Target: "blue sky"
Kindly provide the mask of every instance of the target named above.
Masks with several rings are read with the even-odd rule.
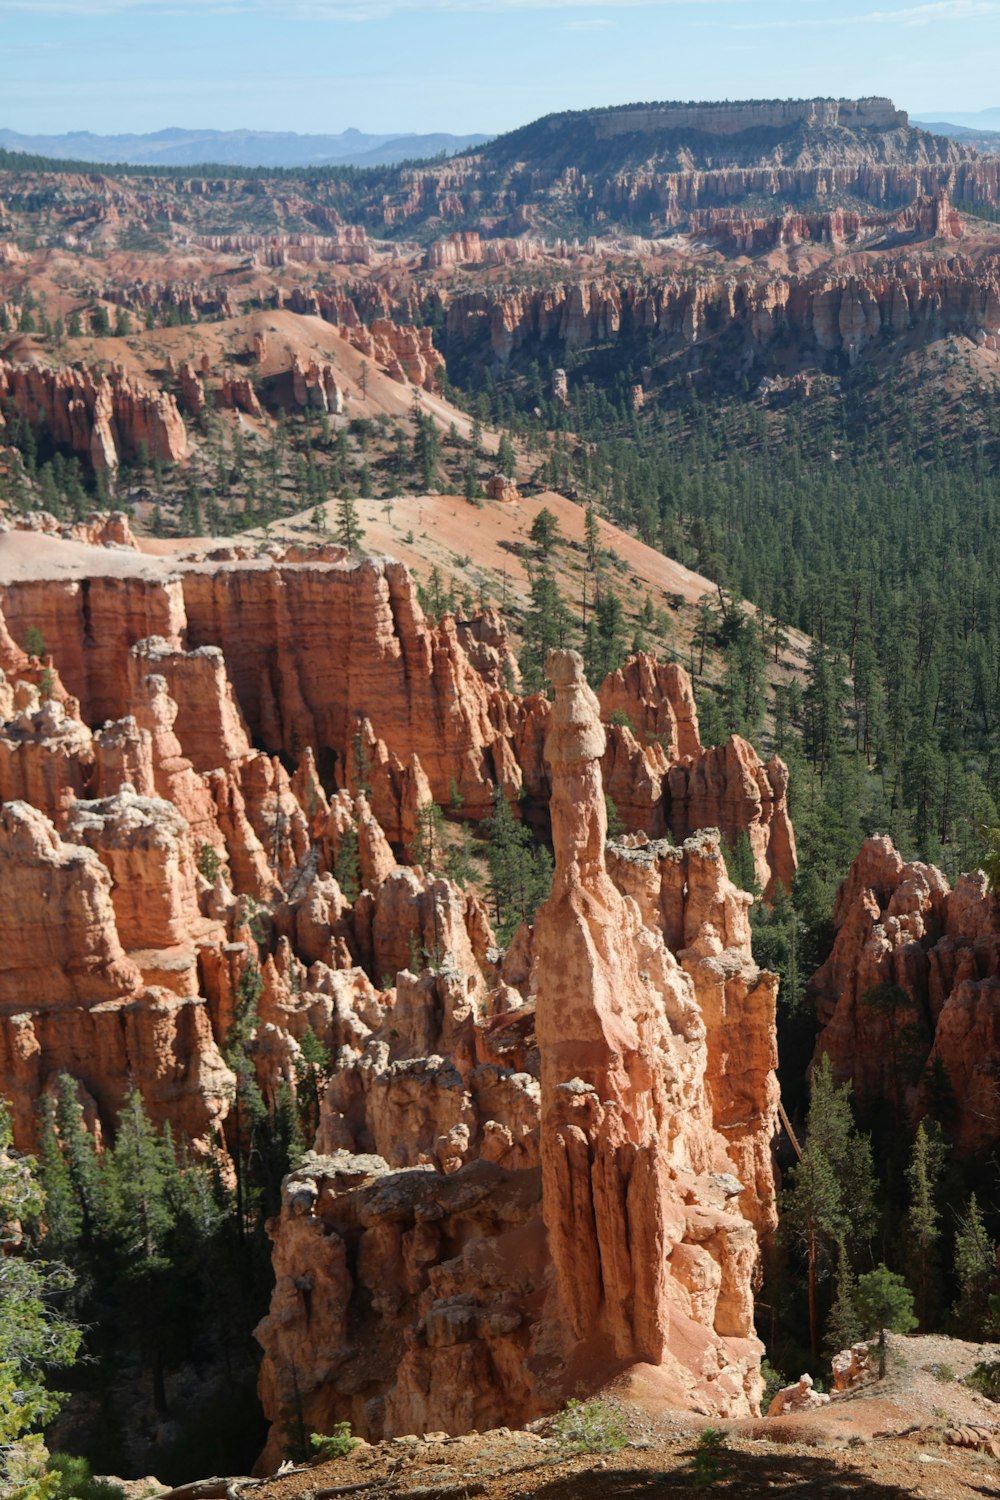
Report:
[[[27,133],[87,129],[101,133],[156,130],[171,125],[333,132],[352,126],[371,131],[502,131],[553,110],[641,100],[889,94],[899,106],[928,115],[1000,105],[1000,0],[933,0],[911,4],[865,0],[645,0],[641,3],[577,0],[0,0],[0,126]]]

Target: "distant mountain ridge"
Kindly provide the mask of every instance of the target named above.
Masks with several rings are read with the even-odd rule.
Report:
[[[338,134],[305,134],[248,130],[192,130],[174,127],[152,133],[105,136],[83,131],[52,135],[28,135],[0,128],[0,148],[54,159],[141,166],[148,165],[183,167],[209,163],[242,167],[303,167],[331,165],[382,166],[402,161],[448,155],[482,144],[491,138],[486,135],[455,135],[446,133],[372,134],[350,128]]]
[[[911,122],[929,129],[929,122],[936,126],[947,125],[967,129],[974,133],[989,132],[1000,132],[1000,105],[973,112],[949,110],[923,111],[915,117],[911,114]]]
[[[924,130],[956,140],[977,150],[993,154],[1000,152],[1000,109],[988,109],[975,114],[956,113],[954,117],[913,119],[912,123]]]

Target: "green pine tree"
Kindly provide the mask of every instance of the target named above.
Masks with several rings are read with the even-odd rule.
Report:
[[[501,787],[496,789],[493,812],[487,822],[487,859],[498,939],[507,944],[522,921],[531,920],[537,907],[547,895],[551,884],[552,860],[546,849],[535,846],[529,830],[515,818]]]
[[[891,1331],[905,1334],[918,1326],[913,1311],[913,1297],[901,1276],[888,1270],[881,1262],[875,1269],[858,1277],[856,1303],[863,1329],[868,1336],[878,1334],[879,1362],[879,1378],[883,1379],[886,1372],[886,1332]]]
[[[940,1215],[936,1202],[936,1191],[944,1168],[947,1149],[939,1131],[921,1122],[917,1129],[906,1174],[910,1199],[905,1221],[905,1240],[908,1261],[907,1280],[913,1294],[918,1326],[922,1332],[928,1331],[939,1300],[940,1282],[939,1246],[940,1234]]]
[[[335,533],[337,541],[351,552],[359,550],[364,534],[359,518],[356,502],[353,496],[348,490],[344,489],[337,500]]]
[[[951,1311],[956,1331],[960,1337],[977,1340],[983,1337],[988,1325],[988,1295],[996,1276],[996,1247],[988,1231],[974,1192],[970,1197],[965,1212],[959,1219],[954,1248],[954,1269],[959,1294]]]

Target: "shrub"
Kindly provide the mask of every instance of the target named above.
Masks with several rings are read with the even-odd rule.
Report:
[[[197,863],[199,872],[209,883],[214,884],[222,864],[221,856],[209,843],[202,843],[198,852]]]
[[[695,1453],[689,1461],[689,1465],[695,1485],[700,1488],[709,1487],[722,1480],[727,1476],[729,1469],[725,1436],[721,1430],[708,1426],[700,1434]]]
[[[765,1388],[761,1400],[761,1409],[765,1413],[778,1391],[789,1383],[784,1374],[773,1367],[769,1360],[765,1358],[761,1364],[761,1375],[765,1382]]]
[[[585,1403],[571,1399],[563,1410],[555,1419],[553,1426],[554,1433],[561,1446],[569,1452],[584,1453],[601,1453],[616,1452],[626,1445],[627,1437],[618,1413],[606,1401],[594,1400]]]
[[[51,1500],[124,1500],[124,1491],[121,1486],[104,1479],[94,1477],[87,1459],[64,1453],[52,1453],[48,1461],[48,1472],[59,1477]]]
[[[1000,1401],[1000,1362],[992,1361],[980,1361],[965,1378],[965,1384],[978,1391],[993,1401]]]
[[[28,655],[40,659],[46,655],[46,645],[44,637],[40,629],[34,625],[30,625],[25,633],[24,648]]]
[[[351,1434],[349,1422],[343,1421],[336,1424],[330,1434],[326,1435],[315,1433],[310,1434],[310,1445],[317,1459],[324,1461],[343,1457],[350,1453],[358,1444],[359,1440]]]
[[[619,708],[615,708],[609,715],[607,720],[608,724],[626,728],[634,734],[635,730],[634,725],[629,715],[626,710]]]

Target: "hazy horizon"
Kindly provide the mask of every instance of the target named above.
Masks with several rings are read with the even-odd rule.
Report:
[[[1000,43],[1000,0],[932,0],[906,5],[843,0],[542,0],[196,0],[0,0],[7,70],[0,126],[22,134],[139,134],[174,128],[338,134],[349,128],[377,134],[497,134],[554,111],[644,100],[888,95],[915,116],[948,119],[959,107],[925,100],[960,99],[963,116],[998,104],[993,61]]]

